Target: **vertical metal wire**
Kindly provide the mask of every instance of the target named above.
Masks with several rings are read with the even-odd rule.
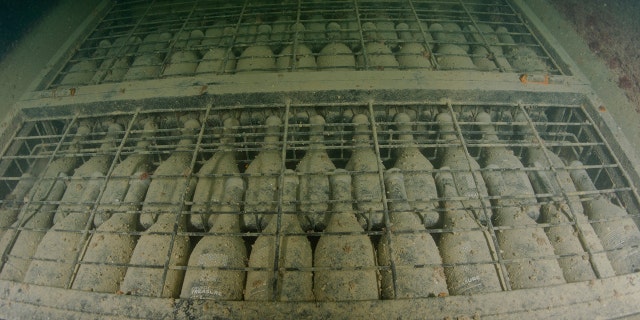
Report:
[[[546,56],[551,62],[554,68],[558,71],[560,75],[565,75],[564,70],[559,65],[550,53],[548,49],[543,45],[541,41],[534,31],[524,19],[520,13],[516,10],[514,8],[510,1],[505,1],[506,6],[507,5],[517,18],[521,25],[525,27],[529,34],[533,37],[536,42],[537,46],[544,52]]]
[[[299,28],[296,28],[294,33],[293,36],[292,58],[290,59],[291,71],[296,71],[297,64],[297,55],[299,39]],[[302,0],[298,0],[297,2],[296,15],[296,25],[300,23],[301,9],[301,4]]]
[[[104,177],[104,182],[103,182],[98,195],[91,206],[91,212],[84,229],[82,231],[83,235],[76,247],[76,252],[73,262],[74,269],[70,279],[65,287],[68,289],[72,287],[74,281],[81,263],[78,263],[83,259],[90,241],[94,234],[91,230],[96,211],[106,188],[110,180],[111,175],[118,162],[118,159],[134,125],[136,123],[139,112],[139,110],[132,115],[124,135],[116,148],[116,151],[111,162],[111,164]]]
[[[182,40],[179,39],[182,33],[186,29],[187,24],[191,22],[190,20],[193,14],[197,8],[200,0],[194,0],[191,8],[189,11],[188,15],[184,20],[181,25],[180,29],[174,34],[171,42],[167,49],[167,52],[164,57],[161,66],[162,70],[160,72],[161,75],[168,64],[173,53],[175,53],[174,49],[177,42]],[[190,40],[190,33],[185,41],[187,44]],[[186,48],[186,44],[184,49],[190,49]]]
[[[281,282],[279,268],[280,270],[280,256],[281,254],[280,249],[283,236],[282,225],[283,206],[284,184],[284,178],[286,167],[285,161],[286,157],[288,136],[289,134],[289,118],[291,102],[290,98],[285,100],[285,109],[283,123],[284,125],[282,137],[281,159],[282,159],[280,171],[278,178],[278,186],[279,184],[277,199],[277,209],[276,216],[271,218],[270,224],[275,217],[276,221],[276,228],[274,252],[272,287],[272,297],[273,301],[277,301],[280,290]]]
[[[634,182],[624,168],[621,163],[619,159],[613,151],[613,150],[605,138],[599,130],[594,130],[598,137],[603,143],[610,157],[612,157],[615,163],[616,164],[630,189],[635,199],[636,203],[640,204],[640,196],[637,189],[634,185]],[[596,123],[589,113],[585,110],[585,106],[581,105],[582,112],[587,119],[589,123],[596,129]]]
[[[37,213],[38,208],[32,210],[34,214],[27,215],[27,209],[31,209],[33,201],[36,193],[31,193],[29,198],[20,211],[18,217],[22,217],[15,229],[16,231],[13,235],[9,244],[5,249],[0,258],[0,272],[2,272],[9,255],[16,241],[24,226],[33,215]],[[75,114],[62,135],[56,144],[56,148],[49,158],[47,165],[47,167],[51,165],[55,157],[59,152],[63,144],[71,129],[78,120],[78,114]],[[44,174],[39,176],[35,185],[41,184],[44,179]],[[56,183],[52,183],[50,189],[46,192],[49,193]],[[41,207],[41,202],[36,206]],[[58,179],[57,175],[54,179]],[[41,201],[46,201],[46,197],[45,199]]]
[[[358,31],[360,39],[361,50],[362,50],[361,54],[362,54],[365,65],[363,66],[359,66],[366,70],[370,69],[369,68],[369,59],[368,55],[366,51],[366,46],[364,40],[364,36],[363,31],[362,22],[360,18],[360,14],[359,9],[358,0],[353,0],[352,4],[353,4],[354,8],[355,16],[358,27]],[[357,55],[356,51],[353,53]],[[357,64],[356,67],[358,67]]]
[[[200,150],[202,138],[206,127],[206,120],[209,116],[212,104],[208,104],[203,121],[201,121],[200,128],[194,149],[192,153],[192,157],[190,165],[190,171],[182,187],[183,191],[179,201],[182,205],[177,208],[175,214],[175,218],[167,255],[164,264],[163,269],[162,280],[159,284],[161,289],[159,292],[159,297],[162,297],[163,291],[170,265],[175,239],[178,235],[181,219],[184,214],[183,214],[185,199],[189,192],[188,188],[191,179],[193,179],[194,174],[193,174],[197,160],[197,156]]]
[[[563,199],[567,204],[568,211],[568,217],[577,233],[584,250],[589,254],[589,261],[595,273],[598,278],[602,278],[605,277],[595,260],[595,254],[601,254],[604,252],[595,252],[588,244],[588,242],[580,225],[577,215],[579,214],[575,212],[573,207],[569,205],[571,201],[566,191],[562,187],[560,191]],[[545,147],[545,141],[542,139],[534,125],[532,120],[521,103],[519,103],[520,111],[526,119],[531,133],[537,141],[536,146],[540,147],[549,165],[549,169],[553,174],[555,181],[561,186],[562,184],[559,179],[557,169],[553,164],[549,155],[550,150]]]
[[[378,178],[382,197],[383,210],[383,216],[385,228],[385,232],[387,235],[387,242],[390,258],[390,266],[392,274],[392,279],[394,295],[394,299],[397,298],[397,271],[396,271],[394,250],[392,246],[392,237],[391,224],[389,215],[388,200],[386,196],[386,188],[384,182],[384,175],[382,161],[382,157],[380,151],[380,146],[377,131],[377,124],[375,120],[373,105],[373,101],[371,99],[368,103],[369,119],[371,126],[371,133],[373,140],[377,163]]]
[[[148,14],[151,8],[155,4],[156,0],[152,0],[150,4],[147,7],[145,11],[139,18],[135,24],[126,35],[127,41],[124,41],[118,49],[117,53],[113,60],[110,64],[107,69],[111,70],[120,56],[125,52],[125,49],[129,43],[129,41],[137,30],[144,19]],[[99,79],[97,79],[96,83],[102,83],[107,73],[106,73]],[[50,87],[52,83],[50,83],[45,87]],[[112,7],[111,11],[114,8]],[[115,3],[114,6],[115,8]]]
[[[426,34],[428,31],[423,29],[422,21],[418,15],[414,5],[414,0],[408,0],[409,5],[417,23],[417,25],[422,35],[424,40],[423,44],[429,55],[429,59],[434,69],[438,70],[439,68],[433,51],[431,48],[431,44],[426,40],[430,38]]]
[[[488,232],[483,232],[488,246],[493,256],[494,261],[497,261],[497,266],[495,263],[494,265],[504,291],[505,290],[511,290],[510,282],[506,266],[502,257],[501,250],[492,224],[490,210],[492,209],[485,206],[484,197],[478,191],[477,195],[487,222],[487,226]],[[476,187],[480,184],[471,165],[472,158],[468,151],[465,139],[453,108],[451,100],[447,100],[447,107],[448,111],[451,115],[454,127],[460,141],[463,152],[464,151],[468,166],[475,183]]]
[[[463,0],[459,0],[459,4],[460,4],[472,23],[475,29],[475,32],[480,35],[483,43],[483,46],[489,53],[493,58],[491,61],[494,62],[500,71],[501,72],[506,72],[506,68],[500,63],[500,59],[496,59],[499,55],[496,54],[492,48],[496,45],[494,44],[490,44],[485,36],[483,31],[479,28],[476,19],[470,12],[465,4]]]

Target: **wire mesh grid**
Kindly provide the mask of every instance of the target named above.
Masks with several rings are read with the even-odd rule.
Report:
[[[322,1],[288,1],[276,3],[248,1],[236,3],[194,0],[190,1],[120,1],[115,3],[93,31],[81,43],[48,87],[85,85],[120,81],[206,74],[327,70],[383,70],[406,69],[448,70],[472,70],[507,72],[563,74],[561,67],[518,12],[505,0],[487,1]]]
[[[0,158],[3,169],[1,223],[2,279],[64,288],[149,296],[239,300],[357,300],[413,298],[511,290],[609,277],[637,271],[638,265],[620,265],[619,261],[633,261],[639,243],[626,233],[611,235],[605,231],[637,229],[638,194],[621,164],[582,105],[472,105],[413,102],[379,104],[373,101],[364,103],[335,103],[232,106],[209,106],[180,110],[141,110],[124,115],[98,114],[25,120]],[[538,234],[534,247],[548,247],[545,253],[531,249],[530,241],[514,249],[513,238],[528,239],[527,233]],[[564,270],[565,263],[587,262],[587,271]],[[516,162],[494,164],[495,159],[508,158],[505,154],[515,155]],[[308,289],[307,295],[290,293],[292,278],[298,290]],[[537,265],[532,279],[522,265]],[[559,245],[574,241],[573,252]]]

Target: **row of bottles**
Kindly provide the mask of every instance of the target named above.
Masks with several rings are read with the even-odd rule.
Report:
[[[76,157],[61,157],[50,162],[40,177],[40,181],[33,186],[28,195],[30,202],[35,204],[25,203],[14,220],[5,220],[5,216],[2,217],[5,225],[11,225],[3,233],[0,239],[0,252],[2,252],[2,269],[0,273],[0,280],[22,281],[39,244],[45,235],[44,230],[48,230],[53,224],[54,215],[56,214],[57,202],[61,200],[67,188],[65,180],[75,169],[79,161]],[[81,124],[78,128],[70,147],[70,152],[79,151],[79,143],[92,131],[87,124]]]
[[[478,164],[454,136],[456,124],[448,111],[436,116],[444,142],[441,166],[434,178],[429,172],[433,167],[413,142],[409,115],[401,113],[395,116],[401,142],[394,168],[386,170],[381,163],[371,140],[368,117],[359,113],[354,116],[353,152],[345,169],[336,169],[327,154],[322,139],[325,122],[319,114],[310,118],[310,148],[295,171],[285,170],[281,151],[278,147],[281,119],[272,115],[265,120],[264,145],[241,179],[233,149],[224,145],[201,167],[199,180],[192,173],[195,160],[191,147],[201,125],[196,119],[185,117],[177,149],[148,176],[152,166],[147,149],[156,125],[148,120],[135,152],[110,170],[114,156],[105,151],[113,149],[123,128],[114,123],[109,125],[98,153],[78,167],[76,158],[62,158],[51,163],[31,192],[16,188],[11,195],[28,193],[36,203],[26,205],[0,239],[3,253],[2,279],[58,287],[107,292],[120,291],[136,295],[202,297],[218,299],[276,300],[308,299],[311,295],[320,300],[369,300],[378,298],[377,276],[379,271],[382,298],[465,294],[534,287],[601,278],[638,271],[640,257],[634,247],[640,242],[640,231],[627,213],[599,194],[579,162],[568,166],[541,142],[526,148],[525,165],[538,170],[528,170],[499,139],[487,113],[475,116],[484,139],[491,143]],[[191,252],[191,238],[185,234],[189,225],[209,230]],[[242,230],[261,230],[249,257],[241,234]],[[303,230],[323,230],[313,253]],[[364,230],[384,228],[392,232],[383,232],[376,249]],[[223,124],[224,140],[233,136],[238,121],[230,117]],[[86,126],[80,125],[71,149],[91,130]],[[433,239],[424,227],[442,226]],[[309,282],[314,284],[313,291],[292,284]],[[416,286],[415,278],[427,280],[429,287]],[[69,184],[57,179],[61,175],[71,175]],[[539,139],[523,125],[525,136]],[[135,237],[138,221],[145,231]],[[305,261],[287,261],[289,254]],[[526,124],[527,118],[519,114],[516,120]],[[583,199],[575,195],[577,189],[586,193]],[[551,195],[540,198],[541,210],[535,195]],[[438,207],[432,201],[440,198]]]
[[[215,73],[232,73],[297,70],[302,71],[343,69],[347,70],[364,69],[376,70],[404,68],[432,68],[434,63],[442,70],[455,69],[493,71],[545,72],[548,68],[544,61],[536,54],[534,45],[517,43],[506,28],[502,26],[494,28],[488,24],[470,24],[462,28],[454,22],[433,23],[429,26],[413,21],[399,23],[393,27],[393,22],[363,22],[361,28],[356,26],[357,32],[348,32],[353,26],[332,22],[303,24],[295,21],[288,24],[262,24],[237,28],[219,25],[206,30],[195,29],[174,34],[167,32],[151,33],[144,37],[120,37],[111,41],[102,39],[91,56],[72,65],[59,84],[70,85],[154,78],[170,76]],[[172,53],[166,54],[170,47]]]

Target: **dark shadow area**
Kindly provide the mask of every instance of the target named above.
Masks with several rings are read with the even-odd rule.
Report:
[[[12,49],[20,38],[24,35],[52,8],[60,1],[58,0],[2,0],[0,3],[0,60]]]

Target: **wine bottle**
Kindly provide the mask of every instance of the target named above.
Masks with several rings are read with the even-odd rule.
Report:
[[[525,72],[545,72],[549,69],[546,64],[537,54],[532,47],[525,44],[517,44],[507,29],[503,26],[496,28],[496,32],[501,43],[503,44],[507,59],[510,64],[516,71]]]
[[[513,69],[507,59],[505,58],[503,49],[500,45],[500,40],[497,34],[490,25],[483,23],[479,23],[472,25],[467,25],[464,30],[469,33],[471,39],[477,43],[472,50],[473,56],[472,60],[480,70],[495,70],[497,67],[502,69],[506,72],[513,72]]]
[[[411,133],[410,117],[405,113],[400,113],[395,116],[396,127],[399,133],[399,138],[400,146],[397,150],[396,159],[394,166],[402,171],[404,178],[404,184],[408,200],[412,210],[418,214],[426,227],[432,227],[440,221],[440,215],[437,210],[438,204],[434,200],[438,198],[436,185],[432,175],[433,170],[433,166],[429,160],[422,154],[417,146]]]
[[[452,44],[440,44],[436,52],[436,61],[441,68],[446,69],[456,69],[473,70],[477,69],[476,65],[462,48],[456,45]]]
[[[409,203],[405,189],[406,184],[400,169],[394,168],[385,172],[385,183],[389,201],[389,216],[391,231],[383,234],[378,245],[378,263],[382,266],[390,266],[394,262],[395,270],[395,286],[393,272],[389,269],[381,270],[381,285],[382,297],[386,299],[407,299],[424,297],[448,295],[447,285],[440,255],[435,242],[431,235],[426,233],[421,219],[412,209]]]
[[[211,48],[219,46],[221,40],[223,36],[225,28],[223,26],[225,22],[221,20],[217,21],[212,27],[205,30],[204,36],[201,42],[201,46],[205,48]]]
[[[311,50],[302,42],[305,30],[305,26],[300,23],[294,23],[290,29],[292,33],[292,40],[295,45],[289,45],[284,48],[277,59],[276,64],[279,70],[284,70],[307,71],[316,70],[317,67],[315,58]],[[294,54],[294,48],[295,50],[295,58],[293,58]],[[297,39],[293,38],[297,35]]]
[[[605,253],[601,242],[585,215],[581,202],[569,173],[560,157],[545,147],[544,141],[537,138],[533,133],[531,128],[527,126],[521,126],[520,130],[526,137],[530,137],[534,144],[526,148],[526,164],[535,170],[526,171],[537,194],[550,194],[550,197],[545,197],[559,205],[556,215],[549,214],[546,218],[553,217],[559,224],[574,224],[575,229],[570,234],[577,234],[584,250],[589,253],[592,266],[600,277],[614,276],[615,273]],[[518,113],[514,119],[519,122],[528,122],[523,113]],[[549,235],[553,245],[555,240],[553,236]],[[565,280],[571,282],[567,277],[567,273],[565,270]],[[543,218],[542,222],[554,223]]]
[[[203,165],[198,173],[199,177],[194,194],[189,219],[190,225],[198,229],[203,230],[211,228],[215,223],[216,215],[211,215],[210,212],[215,212],[214,208],[219,205],[221,198],[225,191],[225,183],[226,177],[240,174],[236,161],[236,152],[233,145],[235,141],[233,134],[239,123],[235,118],[227,118],[223,124],[223,136],[220,140],[220,146],[215,154],[208,160]]]
[[[148,172],[151,168],[151,156],[147,151],[150,141],[157,129],[154,123],[150,119],[145,121],[142,137],[137,143],[133,153],[116,166],[111,174],[95,211],[94,219],[95,231],[90,239],[75,278],[72,284],[72,289],[97,292],[113,293],[118,290],[127,269],[125,265],[129,262],[136,244],[137,236],[133,234],[137,229],[139,216],[139,210],[150,183]]]
[[[434,40],[430,32],[426,22],[422,21],[417,21],[414,13],[410,13],[404,18],[411,32],[413,39],[422,44],[425,44],[429,46],[429,49],[433,49],[433,44]]]
[[[190,32],[183,36],[181,40],[177,41],[174,47],[175,52],[171,54],[168,65],[167,65],[162,74],[165,76],[188,75],[194,74],[198,65],[199,57],[194,47],[198,46],[204,36],[203,32],[200,30],[193,30]]]
[[[305,35],[305,39],[309,41],[310,49],[315,52],[319,51],[326,45],[326,41],[325,26],[327,23],[323,16],[319,14],[314,14],[308,19],[306,23],[307,31]]]
[[[323,135],[325,122],[324,118],[319,115],[310,116],[309,148],[304,156],[297,165],[296,170],[300,174],[299,183],[299,204],[298,206],[300,223],[303,230],[312,230],[321,231],[326,227],[329,219],[329,214],[330,186],[328,173],[336,168],[327,153]]]
[[[467,53],[469,49],[468,43],[462,31],[458,25],[454,23],[433,23],[429,29],[439,44],[436,53],[436,61],[443,69],[463,69],[472,70],[477,69],[475,65]]]
[[[332,214],[327,227],[319,240],[315,250],[314,259],[314,294],[317,301],[348,301],[375,300],[379,299],[378,283],[373,246],[368,236],[363,234],[363,230],[353,213],[351,193],[351,179],[347,171],[338,168],[330,178],[333,202]]]
[[[353,196],[356,201],[358,219],[363,227],[367,229],[378,228],[383,226],[383,216],[384,206],[382,202],[383,189],[380,182],[379,171],[385,170],[384,166],[380,161],[373,148],[371,138],[369,127],[369,120],[365,114],[356,114],[352,119],[355,129],[353,139],[353,147],[351,156],[345,168],[349,171],[353,178]]]
[[[161,71],[164,54],[160,53],[164,51],[169,43],[172,37],[171,33],[164,32],[162,33],[154,33],[147,35],[139,46],[137,51],[138,55],[134,60],[131,66],[124,76],[123,80],[137,80],[142,79],[155,78],[159,76]]]
[[[111,43],[107,40],[101,40],[98,44],[97,49],[88,57],[84,57],[80,58],[80,61],[73,63],[59,84],[66,85],[81,85],[90,84],[93,77],[97,70],[99,61],[105,58],[109,50],[107,48],[111,46]]]
[[[488,50],[484,47],[480,46],[474,46],[471,51],[471,59],[474,64],[478,70],[485,71],[498,71],[496,64],[489,58],[492,56]]]
[[[389,47],[386,46],[378,35],[376,25],[371,22],[365,22],[362,26],[366,42],[363,52],[357,57],[357,64],[360,68],[364,69],[383,70],[387,68],[390,69],[394,69],[399,67],[398,61],[395,58]]]
[[[595,232],[599,237],[616,274],[621,275],[637,272],[640,268],[640,252],[638,247],[640,244],[640,231],[634,220],[627,213],[625,209],[612,203],[602,194],[585,195],[583,205],[588,217]],[[570,171],[571,177],[579,191],[590,192],[597,192],[597,189],[587,173],[585,169],[574,169]],[[582,162],[574,161],[569,165],[574,168],[578,168],[582,166]]]
[[[122,129],[120,125],[114,123],[109,126],[107,135],[97,154],[75,170],[74,174],[56,211],[53,227],[46,233],[39,244],[25,275],[24,282],[34,284],[63,288],[67,287],[73,273],[85,236],[83,232],[90,224],[89,220],[92,212],[92,206],[99,194],[112,161],[114,144],[118,134]]]
[[[459,47],[462,51],[467,52],[469,49],[468,41],[465,36],[465,34],[457,23],[451,22],[443,22],[441,23],[434,23],[430,26],[429,30],[432,34],[435,39],[442,44],[447,43]]]
[[[151,181],[142,207],[140,221],[144,228],[148,228],[140,237],[136,245],[120,289],[124,293],[134,295],[156,297],[175,297],[179,295],[184,273],[180,266],[186,266],[190,247],[189,237],[180,233],[186,231],[186,218],[182,212],[185,208],[184,201],[190,201],[196,184],[196,179],[191,177],[192,145],[195,134],[200,127],[199,121],[193,119],[184,120],[183,136],[172,155],[160,164],[151,177]]]
[[[266,130],[264,138],[264,143],[261,147],[261,151],[249,165],[245,171],[247,187],[245,195],[243,222],[245,227],[252,230],[263,229],[268,223],[272,213],[277,212],[278,189],[274,186],[278,186],[278,176],[282,171],[283,161],[279,144],[281,120],[276,116],[269,116],[265,122]]]
[[[34,188],[30,201],[18,216],[16,222],[5,232],[0,240],[0,252],[3,252],[2,259],[4,263],[0,275],[1,280],[22,281],[33,256],[46,231],[51,227],[53,218],[57,207],[56,202],[62,198],[66,188],[66,176],[76,167],[79,158],[72,156],[58,158],[50,163]],[[79,150],[79,143],[91,132],[87,124],[81,124],[78,128],[68,152],[72,154]]]
[[[554,249],[554,253],[558,256],[558,262],[563,272],[566,282],[578,282],[596,279],[596,275],[591,265],[588,253],[584,249],[582,244],[576,233],[574,226],[567,216],[569,210],[566,204],[556,204],[550,203],[542,205],[541,211],[541,221],[550,225],[544,229]]]
[[[138,37],[132,36],[134,37],[122,36],[124,37],[119,37],[114,40],[106,54],[105,58],[100,65],[91,82],[94,83],[99,83],[103,81],[121,81],[129,67],[129,59],[128,54],[134,54],[138,45],[142,40]]]
[[[351,49],[343,43],[339,42],[341,39],[341,28],[339,24],[335,22],[331,22],[326,25],[327,35],[327,39],[331,42],[322,48],[317,58],[317,63],[319,70],[354,70],[356,65],[355,58]]]
[[[100,184],[95,185],[93,189],[89,188],[84,184],[92,182],[92,179],[87,180],[87,177],[94,176],[105,176],[113,160],[113,150],[116,145],[116,141],[120,132],[122,132],[122,127],[116,123],[111,123],[107,125],[108,127],[107,132],[97,154],[76,169],[67,188],[70,192],[65,192],[55,213],[53,222],[56,224],[66,218],[68,214],[89,211],[86,206],[89,203],[95,202],[100,190]]]
[[[234,44],[245,45],[250,45],[256,43],[256,36],[258,32],[258,23],[262,20],[258,17],[253,21],[249,21],[242,23],[238,26],[238,30],[236,38]],[[266,40],[269,38],[268,34],[263,38]],[[271,31],[269,26],[269,32]]]
[[[278,48],[280,46],[290,38],[288,33],[289,27],[295,20],[288,16],[280,15],[276,19],[273,23],[271,29],[270,41],[272,44],[272,50],[276,51]]]
[[[258,33],[256,39],[255,44],[244,49],[237,62],[236,72],[268,72],[276,69],[276,60],[272,49],[268,46],[269,40],[269,36],[271,32],[271,26],[262,24],[258,28]]]
[[[483,176],[493,192],[492,195],[500,197],[493,201],[494,205],[494,226],[500,227],[496,231],[496,236],[509,278],[512,289],[520,289],[550,286],[565,283],[563,272],[555,257],[554,249],[543,229],[527,214],[526,210],[510,201],[506,201],[510,195],[508,190],[513,189],[513,187],[506,178],[501,168],[491,163],[483,172]]]
[[[189,186],[197,181],[191,178],[191,163],[193,152],[189,147],[193,142],[193,138],[197,135],[197,130],[201,128],[198,121],[194,119],[188,119],[184,121],[182,132],[182,136],[178,143],[174,152],[156,168],[151,177],[151,181],[140,216],[140,222],[143,228],[148,229],[154,224],[160,214],[171,213],[175,215],[175,211],[183,206],[182,202],[184,190],[184,186]],[[189,188],[189,192],[192,194],[195,188]]]
[[[23,205],[30,199],[31,192],[37,179],[31,174],[27,172],[21,175],[18,182],[10,193],[4,199],[0,208],[0,240],[4,233],[17,219]]]
[[[85,85],[90,83],[93,77],[97,70],[97,66],[96,61],[89,58],[82,58],[84,59],[77,62],[72,65],[67,72],[60,82],[61,85]]]
[[[220,201],[212,211],[212,214],[218,216],[208,234],[204,235],[194,248],[189,260],[184,282],[182,286],[181,298],[224,300],[242,300],[246,274],[247,256],[245,244],[240,234],[240,209],[244,188],[244,182],[240,177],[232,176],[220,181],[225,186],[220,197]]]
[[[452,116],[446,112],[442,112],[435,117],[438,123],[443,140],[455,146],[448,146],[443,148],[443,153],[441,157],[441,167],[450,167],[457,191],[459,195],[467,198],[466,200],[462,200],[462,204],[465,209],[473,213],[474,217],[484,224],[492,217],[488,195],[488,191],[480,171],[480,166],[475,159],[467,155],[455,133]]]
[[[311,245],[300,227],[296,213],[296,204],[298,180],[293,170],[286,170],[283,180],[281,215],[277,217],[273,217],[264,231],[257,239],[252,248],[248,266],[247,279],[245,290],[245,301],[314,301],[313,290],[313,275],[311,271],[313,258]],[[277,271],[273,270],[277,261]]]
[[[535,192],[527,174],[524,166],[518,157],[515,156],[511,150],[507,149],[503,141],[499,139],[495,129],[491,124],[491,116],[485,112],[480,112],[475,118],[479,128],[483,135],[483,139],[486,143],[490,143],[491,147],[485,147],[480,161],[485,168],[491,165],[501,168],[500,172],[483,171],[483,177],[485,176],[485,172],[500,175],[505,184],[510,187],[500,191],[505,194],[499,194],[496,187],[492,186],[485,177],[488,191],[491,196],[501,196],[500,202],[507,207],[519,207],[530,217],[537,222],[540,214],[540,208],[538,204]]]
[[[204,54],[201,61],[196,68],[196,74],[207,73],[231,73],[236,67],[236,57],[232,50],[229,47],[235,33],[235,29],[231,27],[224,27],[223,34],[217,46],[209,48]]]
[[[429,53],[422,43],[422,42],[417,41],[409,30],[409,26],[405,23],[400,23],[395,27],[398,33],[401,41],[400,44],[400,48],[396,56],[398,62],[401,67],[408,68],[431,68],[431,63],[429,59]]]
[[[441,234],[438,245],[443,262],[449,293],[453,295],[465,295],[490,292],[497,292],[502,290],[501,284],[493,260],[490,247],[491,243],[490,237],[474,217],[473,213],[466,209],[465,205],[459,200],[452,199],[443,201],[444,213],[444,221],[443,225],[444,233]],[[436,174],[435,179],[442,197],[452,198],[459,197],[460,193],[456,189],[454,176],[448,167],[444,167]]]
[[[388,48],[392,50],[396,50],[398,46],[398,35],[395,28],[395,25],[392,18],[389,18],[388,14],[380,12],[380,13],[373,16],[377,37],[379,41],[383,41]]]

